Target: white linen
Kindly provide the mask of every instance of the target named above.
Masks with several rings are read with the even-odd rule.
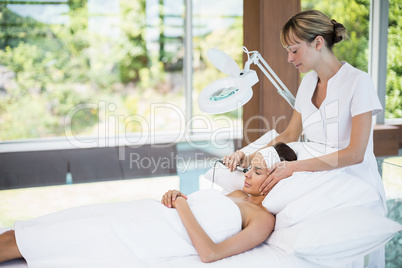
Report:
[[[184,268],[191,267],[193,268],[214,267],[227,268],[225,267],[237,268],[241,268],[253,266],[259,266],[263,265],[268,267],[283,268],[323,268],[323,266],[316,264],[300,258],[294,255],[289,255],[281,249],[273,245],[261,244],[261,245],[244,253],[240,254],[211,263],[202,263],[199,257],[195,255],[190,256],[170,258],[156,261],[149,266],[151,268],[166,268],[170,267],[179,268]],[[21,260],[16,260],[5,263],[0,263],[0,268],[26,268],[28,267],[25,261]],[[118,267],[119,260],[116,257],[116,265],[110,267]],[[9,229],[0,229],[0,233],[1,233]],[[351,268],[349,267],[337,267],[340,268]]]
[[[361,180],[340,170],[331,170],[333,171],[315,172],[297,172],[290,178],[280,181],[268,194],[262,203],[271,213],[276,214],[276,221],[275,230],[291,226],[313,216],[318,215],[334,208],[370,204],[375,205],[380,199],[373,187]]]
[[[241,254],[236,255],[211,263],[203,263],[195,256],[189,256],[181,258],[175,258],[170,260],[166,260],[156,263],[153,268],[185,268],[189,267],[194,268],[234,268],[257,267],[287,268],[325,268],[325,266],[313,263],[307,260],[305,260],[294,255],[289,255],[281,249],[272,245],[261,244],[261,245]],[[337,268],[350,268],[340,266]]]
[[[289,254],[282,249],[273,245],[262,244],[259,246],[246,252],[218,261],[211,263],[202,263],[199,257],[194,255],[190,256],[169,258],[152,263],[149,267],[152,268],[166,268],[170,267],[174,268],[189,267],[195,268],[214,267],[223,267],[240,268],[252,266],[259,266],[263,265],[268,267],[283,268],[324,268],[330,266],[314,263],[299,257],[294,254]],[[24,260],[16,260],[4,263],[0,263],[0,268],[27,268],[28,266]],[[363,257],[358,261],[356,261],[352,264],[344,266],[342,265],[337,265],[337,268],[359,268],[363,267]],[[117,266],[120,262],[116,257],[116,264]],[[0,234],[8,229],[0,230]],[[379,268],[376,265],[368,267]],[[119,267],[114,265],[110,267]],[[370,262],[372,259],[370,255]],[[55,267],[60,267],[59,265]]]
[[[15,228],[17,243],[22,254],[27,261],[30,268],[79,267],[87,268],[94,267],[149,267],[153,262],[174,257],[181,257],[197,254],[185,229],[181,222],[176,210],[167,208],[155,200],[140,200],[131,202],[95,205],[69,209],[28,221],[15,223]],[[204,229],[216,243],[220,242],[241,230],[241,217],[240,212],[236,204],[216,190],[205,190],[189,195],[189,204],[194,214]]]
[[[363,209],[367,208],[374,213],[384,218],[383,214],[384,212],[383,201],[377,186],[372,184],[360,175],[353,176],[350,171],[346,171],[349,167],[330,171],[312,172],[297,172],[292,176],[279,182],[267,196],[263,203],[267,209],[276,215],[276,226],[274,231],[271,236],[275,236],[276,232],[280,231],[285,232],[291,227],[297,228],[301,222],[310,218],[313,220],[324,212],[333,210],[336,208],[346,208],[355,206],[359,206]],[[296,153],[300,160],[316,157],[330,153],[337,152],[337,148],[333,148],[324,144],[312,142],[297,142],[288,144]],[[219,172],[215,172],[215,183],[227,190],[234,190],[234,186],[239,187],[236,189],[241,189],[244,181],[244,175],[239,172],[230,172],[225,167],[219,166]],[[276,131],[271,131],[262,136],[255,144],[251,144],[244,148],[247,153],[251,153],[269,143],[271,139],[277,135]],[[362,257],[358,255],[354,255],[355,259],[351,258],[347,261],[354,262],[347,264],[351,267],[361,267]],[[205,174],[205,178],[212,181],[213,168]],[[378,262],[369,267],[376,267],[385,261],[380,257],[376,257]],[[345,263],[345,259],[338,259],[339,263],[335,264],[336,267],[342,267]],[[324,233],[318,232],[315,234],[319,237],[328,234]],[[383,249],[378,249],[370,255],[374,256]],[[380,246],[382,241],[378,240],[376,244]],[[370,169],[377,171],[376,165]],[[362,242],[367,237],[361,237]],[[361,174],[368,174],[366,170]],[[334,255],[336,252],[336,248],[334,248]],[[334,258],[333,263],[337,263]]]
[[[402,225],[384,217],[376,214],[370,210],[357,206],[353,207],[339,207],[311,218],[308,218],[299,224],[286,228],[275,231],[267,240],[268,244],[274,245],[282,249],[289,254],[298,256],[318,264],[336,267],[350,263],[358,257],[362,257],[382,246],[387,242],[398,232],[402,230]]]

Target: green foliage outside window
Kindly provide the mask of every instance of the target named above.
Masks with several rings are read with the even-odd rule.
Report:
[[[401,41],[402,33],[402,3],[398,0],[390,0],[389,25],[388,33],[387,78],[387,86],[386,109],[386,118],[402,118],[402,39]]]
[[[62,136],[65,132],[65,127],[71,127],[73,134],[84,134],[89,131],[99,123],[99,111],[95,109],[83,109],[74,114],[74,120],[67,120],[66,115],[73,107],[82,103],[90,103],[94,100],[93,96],[97,96],[104,100],[109,100],[110,96],[122,88],[121,84],[134,83],[139,81],[140,72],[149,73],[148,58],[145,41],[143,36],[145,23],[145,0],[135,1],[124,0],[120,2],[120,17],[122,22],[119,26],[122,35],[111,43],[109,37],[89,31],[88,26],[88,13],[86,1],[70,1],[68,14],[69,22],[68,26],[58,24],[52,25],[39,22],[29,17],[20,17],[7,8],[7,4],[0,4],[0,71],[6,79],[0,87],[0,140],[8,140]],[[147,74],[148,80],[152,80],[152,74]],[[121,93],[123,101],[127,96]],[[144,84],[149,84],[143,79]]]
[[[65,15],[69,23],[47,24],[29,17],[22,17],[11,11],[6,4],[0,4],[0,120],[0,141],[9,140],[64,136],[66,127],[71,127],[73,135],[90,135],[103,124],[101,115],[107,117],[111,112],[93,108],[83,109],[74,114],[74,120],[65,117],[73,107],[82,103],[89,103],[100,100],[115,104],[117,108],[114,114],[134,115],[132,114],[149,115],[150,110],[143,104],[153,102],[182,103],[184,98],[181,88],[172,92],[166,89],[170,79],[177,74],[182,80],[183,55],[183,38],[170,39],[165,35],[163,18],[156,26],[161,32],[157,41],[162,49],[173,43],[179,48],[175,51],[162,51],[150,53],[146,39],[147,30],[151,26],[146,23],[146,0],[120,0],[119,5],[119,14],[107,15],[120,17],[116,26],[120,32],[117,38],[91,31],[88,25],[89,18],[87,0],[68,1],[69,8]],[[368,64],[369,12],[370,0],[342,0],[336,1],[302,0],[302,9],[318,9],[345,25],[348,30],[349,39],[336,45],[334,51],[339,58],[367,72]],[[242,63],[242,17],[234,18],[231,26],[194,36],[193,43],[194,76],[193,81],[195,95],[210,82],[223,76],[209,62],[206,56],[207,49],[215,46],[221,48],[238,62]],[[386,113],[386,118],[402,118],[402,46],[400,37],[402,36],[402,4],[397,0],[390,0]],[[142,131],[137,125],[120,120],[119,124],[124,126],[128,132]],[[206,27],[201,25],[194,24],[194,27]]]
[[[340,60],[346,61],[352,65],[364,71],[368,71],[368,56],[370,0],[345,0],[331,1],[309,0],[302,0],[302,9],[317,9],[325,13],[332,19],[336,20],[344,25],[348,32],[349,40],[347,40],[335,45],[334,52]],[[402,118],[402,43],[401,39],[402,33],[402,3],[398,0],[389,0],[389,15],[387,69],[386,96],[385,119]]]
[[[302,0],[302,9],[316,9],[321,11],[329,17],[343,24],[347,30],[348,40],[336,44],[333,49],[336,56],[342,61],[346,61],[352,65],[362,70],[367,72],[368,66],[368,50],[369,28],[370,0],[345,0],[331,1],[309,0]]]

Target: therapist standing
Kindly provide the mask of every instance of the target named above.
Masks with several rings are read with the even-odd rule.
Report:
[[[271,174],[261,186],[261,194],[265,195],[281,180],[291,176],[294,172],[307,171],[323,171],[338,168],[344,168],[344,172],[352,174],[366,181],[374,187],[383,201],[378,213],[382,214],[386,213],[385,193],[373,151],[373,134],[372,117],[383,110],[376,94],[371,78],[368,74],[352,66],[346,62],[340,62],[332,51],[332,46],[346,38],[346,30],[344,26],[317,10],[307,10],[299,13],[290,18],[283,27],[280,35],[281,41],[288,54],[288,62],[293,64],[301,73],[307,73],[300,84],[297,94],[293,115],[285,131],[266,146],[279,142],[287,143],[297,141],[303,131],[308,140],[328,146],[339,149],[337,152],[310,159],[290,162],[277,168],[273,166],[269,168]],[[225,165],[233,172],[238,164],[246,168],[255,154],[246,155],[240,150],[224,158]]]

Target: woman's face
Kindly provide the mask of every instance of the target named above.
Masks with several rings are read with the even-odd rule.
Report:
[[[317,59],[317,51],[314,46],[315,42],[309,43],[301,40],[297,40],[296,39],[297,43],[291,44],[285,48],[288,54],[288,62],[293,64],[301,73],[305,73],[311,70],[313,70],[316,65]]]
[[[257,153],[253,159],[252,160],[251,167],[247,173],[245,173],[245,178],[244,182],[243,191],[250,195],[259,196],[260,194],[260,190],[259,190],[262,183],[264,182],[268,175],[268,169],[265,161],[260,153]]]

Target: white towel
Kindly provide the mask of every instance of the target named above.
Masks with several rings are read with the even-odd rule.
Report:
[[[15,223],[17,244],[29,267],[36,268],[72,267],[76,268],[123,267],[146,267],[160,260],[197,254],[185,229],[175,209],[166,208],[158,201],[149,199],[130,202],[86,206],[66,210],[27,221]],[[241,217],[240,212],[236,204],[216,190],[203,190],[190,195],[188,201],[193,212],[203,228],[216,243],[220,242],[241,230]]]

